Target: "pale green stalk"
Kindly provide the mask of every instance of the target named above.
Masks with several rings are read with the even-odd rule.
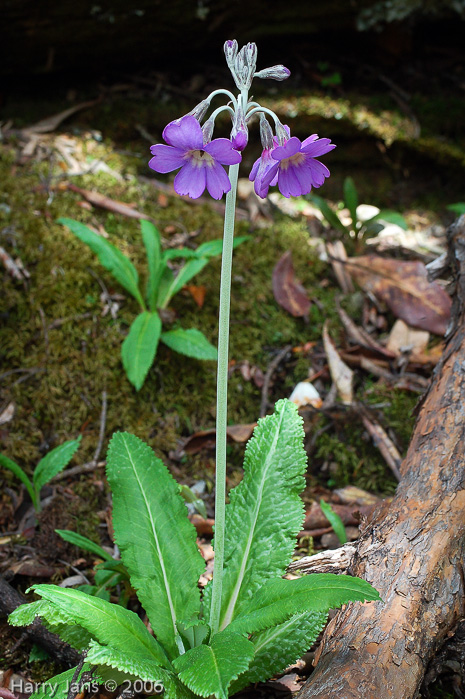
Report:
[[[231,189],[226,196],[220,294],[218,349],[217,384],[216,445],[216,481],[215,504],[215,557],[210,619],[211,633],[218,633],[221,608],[222,584],[224,557],[225,516],[226,472],[227,420],[228,359],[231,283],[236,196],[239,164],[229,166],[229,175]]]

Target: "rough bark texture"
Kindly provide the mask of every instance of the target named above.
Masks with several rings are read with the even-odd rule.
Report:
[[[450,259],[456,281],[453,321],[443,358],[435,370],[430,387],[423,401],[409,449],[401,468],[401,481],[392,502],[379,507],[362,532],[350,573],[367,579],[379,591],[384,602],[349,605],[334,618],[327,628],[319,652],[315,671],[299,695],[299,699],[376,699],[382,698],[409,699],[418,696],[428,664],[449,636],[453,634],[464,613],[465,505],[465,216],[449,229]]]

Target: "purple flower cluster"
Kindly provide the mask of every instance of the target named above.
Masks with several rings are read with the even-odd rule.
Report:
[[[263,151],[261,156],[253,165],[249,179],[253,181],[256,194],[265,199],[271,186],[277,185],[284,197],[307,195],[313,188],[320,187],[331,172],[317,158],[337,147],[328,139],[312,135],[302,142],[297,137],[291,137],[288,127],[282,125],[277,116],[271,111],[248,99],[248,93],[254,77],[281,81],[290,77],[290,72],[284,65],[276,65],[256,72],[257,48],[255,43],[249,43],[240,50],[236,40],[227,40],[224,46],[226,60],[240,94],[236,97],[228,90],[215,90],[187,115],[168,124],[163,131],[163,137],[167,145],[158,144],[151,147],[152,157],[148,165],[157,172],[164,173],[179,170],[174,180],[174,189],[178,194],[196,198],[200,197],[206,188],[213,198],[218,199],[231,190],[230,180],[223,166],[239,165],[242,158],[241,153],[248,144],[248,123],[256,114],[260,114],[260,134]],[[229,139],[225,138],[212,139],[216,116],[223,111],[228,111],[232,118],[232,128]],[[229,103],[218,108],[204,121],[212,99],[219,94],[227,95]],[[266,116],[274,118],[275,135]]]
[[[233,139],[217,138],[204,145],[202,129],[196,117],[188,115],[177,121],[172,122],[164,129],[163,138],[168,145],[158,144],[151,147],[152,158],[149,163],[150,168],[160,173],[167,173],[181,168],[174,180],[175,191],[181,195],[186,195],[194,199],[200,197],[206,189],[213,198],[219,199],[232,188],[229,179],[222,165],[238,164],[241,160],[240,152],[246,145],[236,137],[242,133],[240,129]],[[316,159],[337,147],[327,138],[320,138],[314,133],[302,142],[297,137],[290,137],[281,145],[274,139],[272,148],[265,148],[261,156],[253,165],[249,178],[254,184],[255,193],[262,198],[266,198],[270,186],[277,185],[282,195],[288,197],[308,194],[312,188],[319,188],[330,174],[329,168]]]
[[[201,126],[195,117],[188,115],[177,121],[172,122],[166,126],[163,132],[163,138],[168,145],[158,144],[151,147],[152,158],[149,162],[149,167],[160,173],[167,173],[181,168],[174,180],[175,191],[180,195],[186,195],[194,199],[200,197],[206,188],[211,196],[215,199],[219,199],[232,188],[227,174],[222,165],[231,165],[239,163],[241,159],[240,153],[234,149],[231,140],[224,138],[218,138],[204,145]]]
[[[264,149],[260,158],[254,163],[249,178],[254,184],[254,188],[257,195],[263,199],[267,196],[269,187],[277,185],[282,195],[286,197],[304,195],[309,193],[313,187],[318,189],[330,174],[329,168],[315,158],[332,150],[336,147],[328,138],[319,139],[314,133],[302,142],[297,137],[291,137],[279,146],[275,138],[274,148]]]

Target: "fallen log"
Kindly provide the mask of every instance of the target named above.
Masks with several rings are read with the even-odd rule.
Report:
[[[434,372],[430,386],[422,402],[410,446],[401,468],[401,480],[393,499],[379,506],[363,527],[349,571],[368,580],[380,593],[383,602],[348,605],[333,618],[326,630],[315,660],[316,668],[299,695],[299,699],[387,699],[411,699],[418,696],[428,666],[456,630],[465,615],[465,348],[465,215],[449,228],[449,258],[456,286],[454,295],[453,318],[442,358]]]

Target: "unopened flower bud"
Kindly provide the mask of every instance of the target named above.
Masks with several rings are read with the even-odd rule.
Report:
[[[240,151],[244,150],[248,142],[248,131],[242,109],[238,108],[235,113],[233,121],[233,126],[230,137],[233,144],[233,149]]]
[[[285,127],[281,122],[276,122],[276,135],[279,145],[283,145],[289,140],[290,136],[290,132],[289,127]]]
[[[203,118],[207,112],[210,106],[210,100],[205,99],[201,102],[188,113],[189,116],[193,116],[200,122]]]
[[[282,81],[288,78],[291,74],[288,68],[282,65],[276,65],[271,67],[267,68],[255,73],[254,77],[262,78],[267,79],[273,79],[278,81]]]
[[[260,113],[260,136],[263,149],[267,150],[273,148],[274,144],[273,136],[273,132],[271,127],[267,119],[263,113]]]
[[[227,40],[224,45],[224,51],[227,63],[230,69],[233,69],[235,60],[238,50],[238,44],[236,40]]]
[[[215,124],[214,120],[211,116],[203,125],[202,128],[203,140],[203,144],[206,145],[211,141],[214,129],[214,124]]]

